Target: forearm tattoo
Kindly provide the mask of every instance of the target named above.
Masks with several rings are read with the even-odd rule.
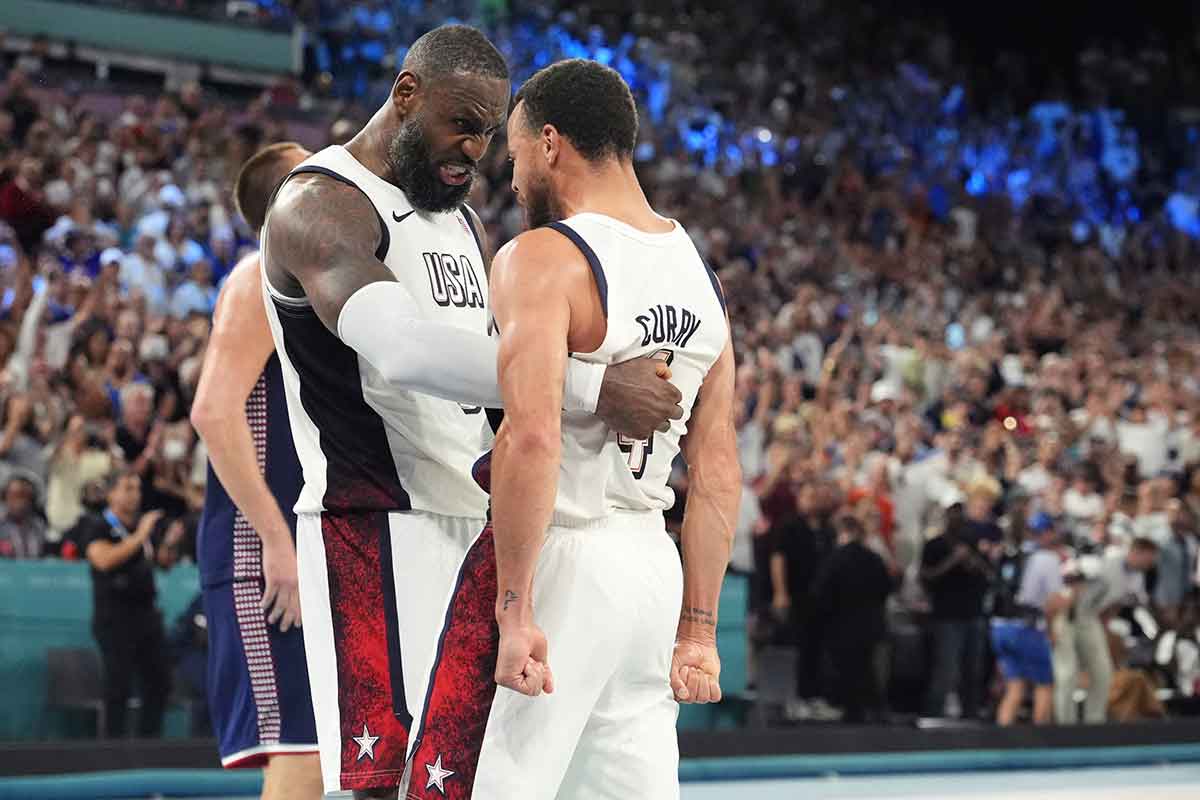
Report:
[[[685,606],[682,610],[681,617],[682,622],[705,625],[715,627],[715,615],[713,611],[694,607],[689,607]]]

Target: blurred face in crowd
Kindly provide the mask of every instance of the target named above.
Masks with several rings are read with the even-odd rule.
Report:
[[[141,480],[136,474],[126,474],[119,478],[109,492],[107,498],[109,507],[119,516],[128,517],[137,513],[141,504]]]
[[[1047,437],[1040,442],[1038,448],[1038,463],[1047,468],[1053,467],[1056,463],[1059,457],[1060,451],[1060,447],[1056,437]]]
[[[26,158],[21,161],[19,171],[19,179],[29,187],[38,187],[41,183],[43,169],[41,161],[35,158]]]
[[[995,504],[995,498],[990,491],[978,489],[969,494],[966,505],[966,513],[972,520],[988,520],[992,517]]]
[[[198,286],[207,287],[211,285],[212,279],[212,269],[210,263],[205,259],[199,259],[193,266],[191,272],[191,278]]]
[[[127,397],[123,400],[121,409],[123,421],[128,428],[143,429],[149,422],[151,417],[153,402],[152,391],[135,391],[129,393]]]
[[[116,377],[121,378],[128,378],[133,370],[134,360],[134,352],[132,343],[126,339],[117,339],[110,349],[107,361],[107,367],[110,373]]]
[[[1137,572],[1146,572],[1155,567],[1157,562],[1158,554],[1158,548],[1145,545],[1143,546],[1134,546],[1130,548],[1126,561],[1127,564],[1130,569]]]
[[[131,341],[135,341],[139,338],[141,331],[141,319],[137,311],[129,309],[122,312],[118,318],[116,328],[116,334],[119,338]]]
[[[106,363],[110,346],[110,338],[107,330],[99,329],[94,332],[88,339],[86,348],[89,361],[95,365],[101,365]]]
[[[389,182],[401,187],[414,207],[429,212],[447,212],[462,204],[470,192],[478,167],[493,137],[503,123],[510,90],[509,81],[461,75],[435,82],[422,82],[410,72],[401,72],[393,89],[393,103],[407,105],[404,117],[388,147]]]
[[[4,490],[4,499],[6,511],[8,518],[21,523],[31,515],[34,501],[34,490],[32,485],[24,479],[17,478],[11,480]]]

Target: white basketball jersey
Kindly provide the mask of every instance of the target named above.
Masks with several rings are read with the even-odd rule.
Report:
[[[608,364],[650,355],[669,361],[673,382],[682,393],[683,417],[648,440],[638,442],[616,434],[595,416],[581,413],[564,413],[562,431],[562,457],[554,523],[570,525],[603,517],[615,510],[666,510],[674,504],[674,492],[666,485],[702,381],[727,344],[728,330],[720,285],[679,222],[671,233],[655,234],[643,232],[613,218],[588,212],[550,226],[573,240],[590,262],[607,316],[607,331],[601,347],[591,354],[572,353],[576,359]]]
[[[305,298],[289,298],[270,286],[264,270],[264,301],[283,372],[293,436],[306,483],[295,508],[297,513],[329,510],[347,512],[419,510],[450,516],[484,518],[488,499],[471,477],[471,466],[494,440],[482,409],[388,386],[376,370],[323,325]],[[401,190],[368,170],[341,146],[331,146],[310,157],[291,173],[320,173],[358,188],[373,204],[383,232],[377,256],[413,296],[425,319],[487,334],[488,287],[479,242],[464,209],[438,215],[415,211]],[[265,247],[262,254],[264,269],[273,255]],[[398,340],[394,346],[403,350],[407,343]]]

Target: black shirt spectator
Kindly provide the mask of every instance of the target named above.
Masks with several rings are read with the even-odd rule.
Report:
[[[865,545],[866,531],[856,518],[846,515],[838,520],[839,545],[820,571],[814,589],[814,609],[823,621],[824,638],[834,666],[836,704],[844,708],[844,721],[863,722],[882,711],[883,701],[875,666],[876,650],[886,636],[885,602],[895,586],[883,558]]]
[[[78,529],[80,547],[91,565],[94,593],[93,631],[101,651],[104,673],[107,734],[112,739],[125,735],[126,712],[134,674],[139,676],[142,689],[142,707],[137,734],[142,737],[161,736],[164,710],[169,689],[169,672],[165,634],[161,614],[155,605],[154,554],[150,540],[163,514],[158,511],[140,515],[141,481],[131,470],[115,476],[107,494],[107,506],[101,514],[90,516]]]
[[[941,620],[963,620],[983,616],[985,599],[989,589],[989,581],[986,573],[976,566],[973,560],[981,558],[968,531],[961,529],[958,533],[946,532],[928,541],[922,552],[922,576],[931,601],[933,618]]]
[[[35,506],[36,488],[30,479],[20,476],[12,476],[5,485],[3,493],[4,508],[0,518],[0,558],[27,559],[36,559],[44,554],[46,542],[46,522]]]
[[[153,606],[156,598],[153,551],[150,539],[156,519],[135,514],[132,519],[143,524],[126,525],[111,508],[106,508],[101,514],[86,514],[77,525],[76,534],[81,550],[86,554],[92,566],[94,609],[94,622],[99,625],[105,625],[119,621],[129,612]],[[103,552],[113,555],[101,556],[100,567],[94,554]],[[93,551],[93,544],[101,544],[100,549]],[[111,554],[118,548],[123,548],[119,554]],[[112,561],[120,556],[124,554],[124,560]]]

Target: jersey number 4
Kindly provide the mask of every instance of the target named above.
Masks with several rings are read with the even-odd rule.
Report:
[[[640,440],[618,434],[617,441],[620,450],[627,455],[627,461],[634,479],[641,479],[645,472],[649,457],[653,452],[653,435],[650,439]],[[672,363],[675,351],[663,348],[654,353],[651,358],[664,361],[668,366]]]

